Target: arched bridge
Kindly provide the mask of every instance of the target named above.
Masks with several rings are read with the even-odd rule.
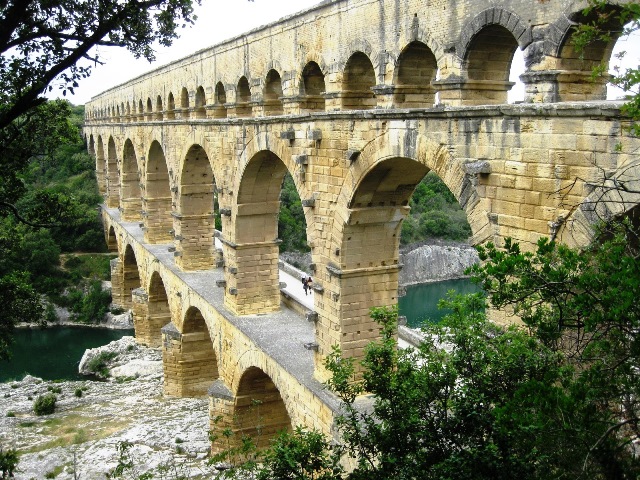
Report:
[[[593,212],[577,206],[590,195],[596,198],[602,178],[639,178],[634,166],[640,142],[628,134],[618,104],[604,101],[605,79],[591,80],[592,66],[608,59],[615,40],[593,44],[581,57],[571,45],[572,26],[583,19],[584,2],[409,0],[326,1],[316,7],[199,52],[100,94],[88,104],[85,131],[90,152],[95,155],[108,243],[119,256],[112,269],[115,301],[133,309],[138,340],[163,347],[166,392],[177,395],[210,394],[212,417],[240,432],[257,435],[256,422],[266,424],[265,435],[296,422],[330,431],[336,401],[319,383],[327,377],[322,363],[335,344],[348,356],[362,358],[364,346],[379,336],[379,327],[369,319],[369,307],[397,302],[399,233],[414,188],[430,169],[443,179],[467,213],[475,243],[512,237],[527,245],[546,235],[571,244],[584,244],[590,237]],[[277,221],[282,180],[290,172],[302,201],[315,272],[315,305],[306,317],[282,307],[278,271]],[[527,68],[521,77],[526,87],[525,103],[506,105],[510,64],[516,49],[523,50]],[[631,195],[610,205],[606,214],[624,213],[639,202]],[[214,247],[214,210],[221,212],[221,253]]]

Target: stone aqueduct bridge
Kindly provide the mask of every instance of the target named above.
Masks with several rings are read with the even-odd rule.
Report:
[[[589,213],[574,207],[592,192],[600,176],[637,175],[631,168],[640,143],[626,134],[617,104],[604,102],[604,81],[590,81],[591,67],[611,55],[612,44],[594,44],[581,59],[570,45],[572,26],[584,4],[570,1],[333,0],[195,54],[100,94],[87,105],[85,132],[91,154],[95,155],[100,189],[105,197],[104,218],[109,246],[119,254],[112,270],[115,301],[133,309],[138,340],[164,348],[165,390],[173,395],[211,395],[211,418],[220,417],[220,424],[252,435],[256,416],[263,417],[263,438],[280,428],[300,423],[330,431],[336,401],[319,383],[327,377],[322,363],[335,344],[348,356],[362,358],[364,346],[379,336],[379,327],[369,319],[369,307],[397,302],[399,230],[413,189],[429,170],[435,171],[453,192],[468,215],[475,243],[512,237],[527,245],[548,234],[575,245],[586,242],[590,231]],[[277,220],[281,182],[291,172],[304,207],[308,239],[315,268],[315,309],[306,318],[281,306],[278,272]],[[510,64],[516,48],[524,50],[526,98],[524,104],[506,105]],[[221,253],[214,249],[214,207],[222,213]],[[624,212],[638,202],[628,199],[611,207]],[[556,193],[570,186],[563,199]],[[252,410],[252,398],[263,402]]]

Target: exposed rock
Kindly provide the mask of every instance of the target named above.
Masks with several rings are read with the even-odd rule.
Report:
[[[480,261],[478,255],[473,247],[463,244],[452,244],[436,244],[420,246],[402,254],[400,259],[404,266],[400,272],[399,279],[399,285],[404,286],[464,277],[464,270]]]
[[[109,382],[92,381],[49,382],[27,375],[22,381],[0,384],[0,448],[17,448],[20,453],[19,471],[16,480],[42,479],[47,473],[63,469],[55,478],[61,480],[79,478],[83,480],[104,479],[106,474],[118,464],[118,444],[125,441],[132,444],[130,453],[138,470],[136,477],[165,463],[175,464],[185,478],[215,478],[215,468],[206,464],[210,443],[208,437],[209,424],[208,403],[207,398],[187,399],[165,397],[162,392],[162,373],[144,373],[144,369],[154,364],[161,366],[160,351],[136,345],[129,336],[108,345],[108,350],[119,353]],[[56,410],[52,415],[37,417],[33,411],[33,401],[39,396],[59,389]],[[114,372],[119,369],[126,374],[118,379]],[[136,371],[141,375],[134,379]],[[153,478],[162,478],[156,473]]]
[[[110,375],[116,377],[150,376],[156,378],[162,375],[162,360],[161,353],[157,350],[144,347],[139,345],[132,336],[125,336],[106,345],[91,349],[87,349],[84,353],[79,365],[79,373],[85,375],[96,375],[105,377],[98,372],[93,371],[90,367],[90,362],[95,358],[99,356],[103,356],[106,369],[111,371]]]
[[[133,329],[134,327],[132,313],[130,310],[118,315],[108,312],[105,316],[104,322],[99,325],[102,327],[113,329]]]

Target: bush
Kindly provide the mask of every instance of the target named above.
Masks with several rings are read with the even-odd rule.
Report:
[[[86,368],[91,372],[99,376],[108,377],[109,373],[107,367],[108,362],[116,357],[118,353],[112,352],[101,352],[91,359],[87,364]]]
[[[56,405],[57,399],[56,395],[52,393],[48,393],[43,396],[40,396],[35,400],[33,408],[35,414],[39,416],[44,415],[48,415],[54,413]]]
[[[3,450],[0,446],[0,478],[4,479],[7,478],[13,478],[19,461],[17,451],[13,449]]]
[[[75,389],[74,395],[79,398],[81,398],[83,394],[83,392],[82,388],[79,387]]]

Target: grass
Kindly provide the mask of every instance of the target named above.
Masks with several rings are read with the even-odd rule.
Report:
[[[40,423],[34,422],[23,422],[18,425],[22,427],[39,425],[42,429],[40,435],[52,438],[47,442],[41,443],[21,451],[21,453],[33,453],[42,451],[57,447],[65,447],[105,438],[126,427],[129,422],[124,420],[108,421],[97,423],[95,418],[76,413],[72,413],[64,417],[50,418]]]

